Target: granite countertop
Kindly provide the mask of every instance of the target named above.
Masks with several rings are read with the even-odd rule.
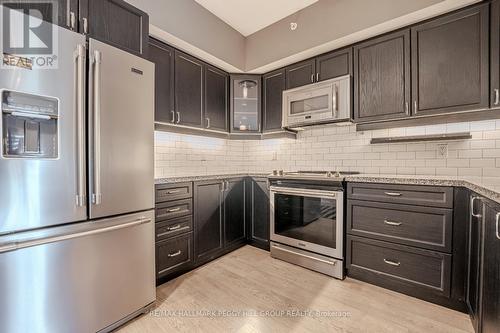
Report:
[[[436,176],[420,175],[391,175],[369,174],[360,174],[358,175],[352,175],[345,178],[347,182],[385,183],[392,184],[424,185],[443,186],[458,186],[465,187],[483,196],[496,202],[500,203],[500,177],[473,177]],[[183,182],[211,180],[250,176],[255,177],[266,177],[271,173],[239,173],[235,174],[228,174],[210,175],[196,176],[174,177],[156,179],[154,184],[167,184]]]
[[[155,185],[162,184],[168,184],[186,182],[196,181],[211,180],[225,179],[229,178],[248,177],[246,176],[255,177],[267,177],[270,173],[237,173],[233,174],[225,174],[209,175],[189,176],[173,177],[161,178],[155,179]]]

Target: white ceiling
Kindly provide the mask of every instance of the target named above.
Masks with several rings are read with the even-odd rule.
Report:
[[[246,37],[296,12],[317,2],[319,0],[194,0]]]

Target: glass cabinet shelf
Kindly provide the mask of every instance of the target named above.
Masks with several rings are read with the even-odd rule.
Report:
[[[261,96],[261,84],[259,76],[249,75],[235,75],[231,77],[231,132],[260,132],[261,128],[260,124],[261,118],[260,114],[261,110],[260,102]]]

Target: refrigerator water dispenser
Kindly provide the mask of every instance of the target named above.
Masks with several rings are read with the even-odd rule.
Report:
[[[56,98],[35,95],[12,91],[3,90],[1,94],[2,102],[2,139],[3,141],[2,156],[8,158],[22,158],[53,159],[58,158],[58,126],[59,104]]]

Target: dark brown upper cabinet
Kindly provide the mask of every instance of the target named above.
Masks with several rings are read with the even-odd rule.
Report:
[[[285,74],[285,70],[283,69],[264,74],[262,79],[263,83],[263,131],[266,132],[280,130],[282,129],[282,92],[286,89]]]
[[[205,128],[212,130],[215,130],[227,132],[228,104],[228,84],[229,76],[224,72],[210,65],[205,65],[205,80],[204,89],[205,111],[204,116],[205,124]]]
[[[489,4],[487,3],[444,16],[413,27],[411,28],[412,44],[412,106],[414,115],[427,115],[485,108],[489,106],[489,29],[488,25],[489,15]]]
[[[491,2],[491,9],[490,36],[490,106],[493,107],[500,107],[500,0],[495,0]]]
[[[353,47],[349,47],[339,50],[320,56],[316,58],[316,81],[321,81],[350,74],[352,76],[353,64]]]
[[[183,125],[193,127],[203,127],[203,93],[204,67],[203,63],[199,60],[182,52],[175,50],[175,124]]]
[[[155,65],[155,122],[172,123],[175,121],[174,92],[174,49],[167,45],[155,39],[150,38],[149,43],[149,52],[148,57]]]
[[[399,118],[409,116],[410,86],[410,30],[402,30],[358,44],[354,48],[354,121],[359,122]]]
[[[144,12],[122,0],[79,0],[79,19],[78,26],[81,33],[87,34],[91,37],[107,43],[131,53],[144,57],[147,56],[149,27],[149,16]]]
[[[286,89],[290,89],[316,82],[316,63],[315,59],[310,59],[290,66],[286,67]]]

